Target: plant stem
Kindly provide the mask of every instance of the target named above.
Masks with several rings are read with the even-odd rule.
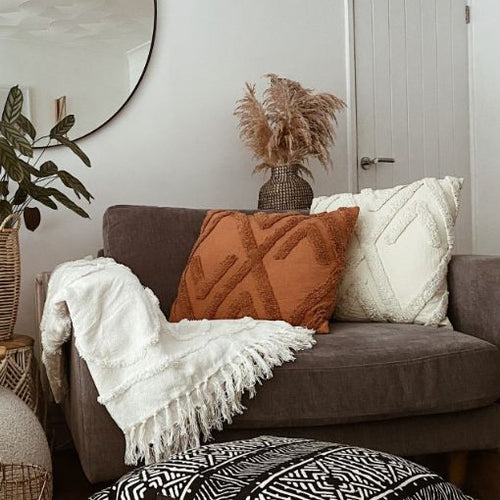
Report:
[[[43,149],[41,152],[38,157],[35,161],[32,166],[35,167],[39,162],[43,155],[46,151],[49,145],[50,145],[51,139],[49,139],[49,141],[46,146],[45,145]],[[44,136],[47,137],[49,136]]]
[[[50,135],[45,135],[43,136],[42,136],[32,142],[32,146],[33,146],[39,142],[43,139],[49,138],[49,145],[51,140],[50,137]]]

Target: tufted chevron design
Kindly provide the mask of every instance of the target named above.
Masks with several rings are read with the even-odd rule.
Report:
[[[335,317],[349,321],[383,321],[437,325],[446,321],[448,294],[446,278],[448,265],[454,245],[454,226],[458,211],[460,190],[464,180],[450,177],[441,180],[427,178],[408,185],[382,190],[365,189],[359,195],[341,194],[314,199],[310,213],[328,212],[342,206],[359,206],[361,210],[354,235],[348,249],[346,270],[340,287]]]
[[[359,212],[356,207],[337,210],[328,214],[310,216],[294,213],[259,213],[251,215],[227,211],[212,211],[208,213],[181,280],[177,298],[172,307],[170,321],[178,321],[184,318],[193,319],[223,319],[249,316],[259,319],[282,319],[294,325],[303,325],[321,332],[329,332],[328,321],[332,314],[335,302],[337,285],[343,271],[345,261],[344,254]]]

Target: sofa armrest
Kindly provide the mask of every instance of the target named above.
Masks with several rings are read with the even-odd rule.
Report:
[[[51,274],[50,272],[42,272],[36,276],[35,291],[35,300],[37,325],[39,328],[41,321],[44,307],[47,295],[48,284]],[[53,394],[48,380],[45,368],[42,362],[42,351],[41,336],[39,332],[38,342],[36,343],[37,349],[36,355],[39,362],[38,366],[42,392],[44,396],[46,403],[53,402],[54,400]],[[60,370],[62,376],[66,377],[64,367],[64,359],[61,357],[61,366]]]
[[[50,278],[51,272],[42,272],[36,276],[36,306],[37,324],[40,325],[43,313],[43,310],[47,294],[48,283]]]
[[[492,256],[460,255],[452,258],[449,268],[448,281],[450,294],[449,311],[449,317],[455,329],[464,333],[486,340],[500,348],[500,256]]]

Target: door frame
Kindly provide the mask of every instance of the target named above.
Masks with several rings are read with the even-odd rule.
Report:
[[[478,251],[477,215],[478,211],[478,188],[477,177],[478,173],[477,162],[477,135],[476,130],[477,108],[475,99],[476,73],[474,64],[475,36],[474,21],[470,20],[468,30],[468,54],[469,86],[469,145],[471,202],[471,221],[472,253],[477,255]],[[474,4],[474,0],[466,0],[466,4],[473,10]]]
[[[346,111],[347,117],[346,123],[347,127],[347,159],[348,163],[347,167],[348,181],[348,185],[350,192],[356,193],[359,191],[358,174],[358,146],[357,125],[358,121],[357,112],[356,87],[356,67],[355,44],[355,33],[354,0],[344,0],[345,26],[345,43],[346,87],[347,91],[346,100],[347,107]]]
[[[359,192],[358,170],[359,166],[357,129],[359,118],[357,112],[356,87],[356,52],[354,2],[357,0],[344,0],[345,24],[345,44],[346,50],[345,57],[347,82],[346,86],[347,90],[346,100],[347,106],[347,131],[348,185],[351,192],[355,193]],[[471,235],[472,253],[477,254],[477,201],[478,197],[476,176],[477,172],[476,158],[477,140],[475,129],[476,109],[474,94],[475,81],[476,77],[474,65],[474,23],[470,22],[468,29],[468,53],[469,117],[469,161],[471,200]],[[476,0],[465,0],[464,4],[473,9]]]

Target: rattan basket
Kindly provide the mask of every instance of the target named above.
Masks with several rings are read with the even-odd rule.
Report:
[[[276,166],[271,169],[271,177],[261,188],[259,193],[258,208],[262,210],[309,210],[313,199],[313,190],[306,180],[299,175],[299,169],[300,165],[287,165],[285,166]]]
[[[4,387],[15,393],[39,418],[43,426],[45,417],[44,406],[42,398],[40,398],[40,380],[36,362],[33,351],[33,339],[27,336],[14,336],[11,340],[1,341],[0,352],[0,387]]]
[[[0,500],[52,500],[52,476],[50,472],[41,467],[36,465],[20,464],[4,464],[0,463]]]
[[[19,233],[20,215],[11,215],[6,218],[0,226],[0,340],[8,339],[12,337],[14,327],[16,320],[19,301],[21,267],[20,262],[19,239],[18,233]]]

